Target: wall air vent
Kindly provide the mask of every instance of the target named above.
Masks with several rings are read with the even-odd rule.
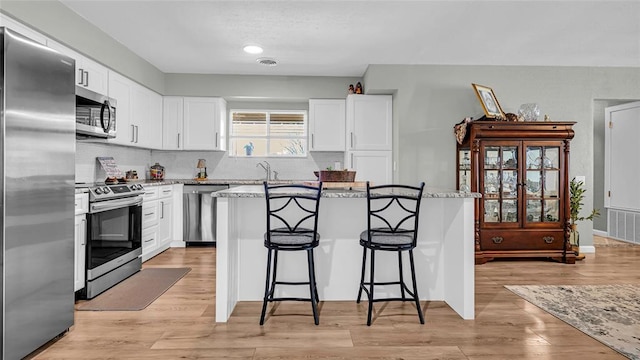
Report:
[[[277,61],[275,59],[271,58],[261,57],[263,58],[258,58],[256,61],[262,65],[269,66],[275,66],[277,65]]]

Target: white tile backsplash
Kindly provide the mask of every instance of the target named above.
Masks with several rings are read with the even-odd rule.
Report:
[[[76,182],[88,182],[103,181],[107,178],[96,158],[99,157],[113,157],[121,171],[124,173],[129,170],[136,170],[140,179],[145,179],[149,177],[149,168],[153,164],[150,150],[115,145],[102,142],[86,142],[78,141],[76,148]]]
[[[289,158],[269,158],[265,157],[247,158],[228,157],[225,151],[179,151],[147,150],[104,143],[78,142],[76,149],[76,182],[87,182],[102,181],[107,177],[95,158],[109,156],[114,158],[119,167],[124,173],[129,170],[136,170],[140,179],[149,178],[149,167],[157,162],[165,168],[165,179],[181,179],[192,178],[196,176],[198,159],[206,159],[208,178],[213,179],[263,179],[266,175],[264,170],[256,165],[262,161],[269,161],[272,170],[278,172],[278,178],[284,180],[316,180],[312,171],[333,167],[336,162],[343,162],[344,152],[313,152],[306,158],[293,159]]]

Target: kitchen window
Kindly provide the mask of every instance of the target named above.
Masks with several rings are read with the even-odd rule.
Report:
[[[270,110],[266,111],[258,110],[230,110],[230,117],[229,156],[246,157],[252,156],[256,157],[307,157],[307,112],[298,110],[282,111]]]

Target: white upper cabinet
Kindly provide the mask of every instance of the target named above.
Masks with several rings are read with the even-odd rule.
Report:
[[[145,148],[158,149],[162,148],[162,96],[146,88],[115,72],[109,71],[109,96],[113,98],[117,101],[116,112],[116,138],[108,141],[116,144],[133,146]]]
[[[348,95],[346,102],[346,144],[347,150],[392,150],[392,95]]]
[[[163,143],[163,96],[153,91],[146,89],[150,92],[149,115],[149,135],[151,140],[150,147],[154,149],[162,149]]]
[[[8,28],[24,36],[41,44],[46,45],[47,43],[47,37],[40,33],[7,16],[3,14],[0,14],[0,25]]]
[[[183,103],[184,105],[183,97],[165,96],[163,99],[163,141],[162,148],[166,150],[179,150],[183,148],[184,138],[182,133],[183,117]]]
[[[158,149],[162,149],[162,97],[156,93],[134,82],[132,94],[132,111],[131,124],[135,132],[135,141],[134,145],[145,148]]]
[[[221,98],[199,97],[170,97],[164,97],[163,114],[163,149],[206,150],[226,150],[225,124],[226,118],[226,101]]]
[[[75,59],[76,61],[76,85],[83,87],[103,95],[108,94],[108,78],[109,72],[107,68],[96,62],[59,43],[52,40],[47,40],[47,46]]]
[[[108,85],[109,91],[108,95],[116,100],[116,138],[108,140],[111,143],[123,145],[134,145],[135,137],[135,130],[131,124],[131,106],[132,88],[133,82],[117,73],[110,71],[108,77]]]
[[[309,149],[312,151],[345,151],[345,100],[341,99],[309,99]]]

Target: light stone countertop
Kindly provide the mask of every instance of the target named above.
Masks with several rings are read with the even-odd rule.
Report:
[[[215,192],[211,194],[212,197],[223,198],[260,198],[264,197],[264,190],[263,186],[251,185],[245,185]],[[464,192],[448,189],[425,187],[423,194],[423,198],[481,198],[481,193]],[[367,196],[365,187],[351,190],[347,189],[324,189],[321,196],[325,198],[366,198]]]

